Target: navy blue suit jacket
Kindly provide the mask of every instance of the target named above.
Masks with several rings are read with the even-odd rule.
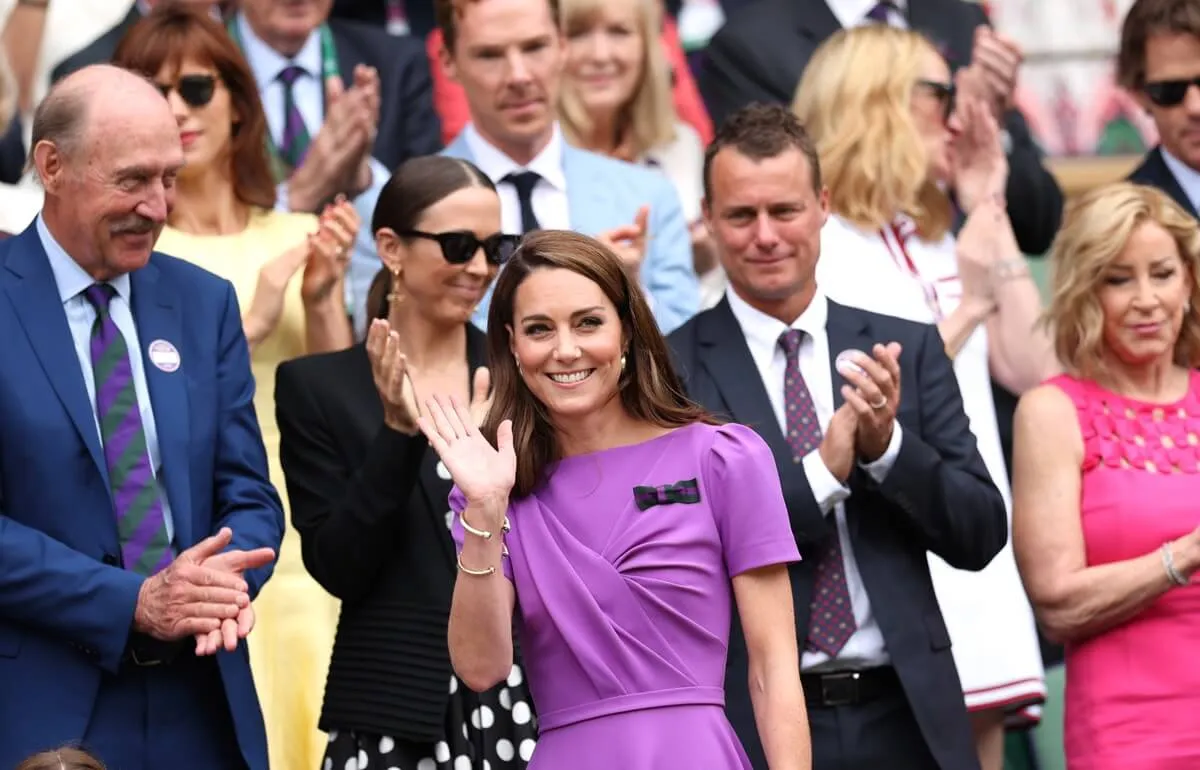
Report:
[[[1156,146],[1147,153],[1139,167],[1130,174],[1128,181],[1156,188],[1165,193],[1194,217],[1200,218],[1200,214],[1192,203],[1163,158],[1161,146]]]
[[[102,676],[119,674],[143,577],[115,566],[120,547],[104,457],[85,384],[53,273],[34,224],[20,235],[0,242],[0,443],[0,767],[11,767],[28,755],[84,736]],[[140,341],[167,340],[178,348],[182,365],[169,373],[146,362],[145,371],[159,437],[163,481],[171,508],[177,548],[183,550],[226,525],[234,530],[234,548],[280,547],[285,523],[280,500],[268,477],[268,464],[253,404],[254,383],[234,290],[228,282],[183,261],[155,252],[147,266],[131,274],[131,302]],[[250,770],[267,770],[266,738],[244,645],[234,653],[218,653],[218,663],[242,753]],[[255,595],[271,573],[271,566],[245,575]]]

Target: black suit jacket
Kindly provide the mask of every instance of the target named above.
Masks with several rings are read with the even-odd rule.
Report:
[[[899,342],[902,346],[899,421],[904,431],[899,455],[882,486],[858,468],[847,482],[852,493],[845,503],[846,518],[857,563],[888,652],[925,739],[942,770],[977,769],[978,763],[950,641],[933,588],[926,555],[930,550],[957,568],[973,570],[983,569],[1007,542],[1007,519],[1003,500],[987,473],[963,408],[957,381],[935,328],[830,303],[827,326],[830,350],[870,350],[875,343]],[[817,553],[822,541],[836,531],[834,519],[821,513],[802,466],[794,463],[741,329],[726,299],[671,334],[668,341],[690,396],[713,412],[756,429],[772,448],[802,561],[789,566],[800,647],[804,647]],[[755,724],[748,686],[746,644],[738,622],[732,627],[726,683],[727,712],[756,769],[767,767]],[[830,363],[834,383],[842,381]],[[835,407],[842,399],[834,388]]]
[[[342,19],[330,19],[329,24],[337,50],[339,69],[344,82],[351,83],[355,66],[363,64],[376,68],[380,78],[380,113],[376,141],[372,153],[390,172],[408,158],[435,153],[442,149],[440,121],[433,106],[431,75],[423,44],[414,38],[389,36],[382,28]],[[111,61],[118,45],[124,35],[141,17],[135,5],[125,19],[86,48],[63,61],[51,74],[54,81],[85,66]]]
[[[1163,158],[1161,146],[1157,146],[1147,153],[1141,165],[1130,174],[1128,181],[1157,188],[1168,195],[1193,216],[1200,219],[1200,215],[1190,200]]]
[[[437,477],[437,458],[422,436],[408,437],[386,427],[364,344],[341,351],[309,356],[283,363],[278,369],[275,394],[281,457],[294,525],[301,536],[304,565],[317,582],[343,602],[319,726],[322,730],[351,729],[416,741],[441,740],[451,672],[447,642],[448,617],[455,577],[455,549],[447,525],[449,481]],[[485,363],[485,335],[468,324],[468,358],[472,372]]]
[[[330,17],[360,22],[382,28],[386,27],[387,15],[385,0],[333,0]],[[405,0],[403,5],[410,32],[414,36],[422,40],[436,27],[433,0]]]
[[[825,0],[755,0],[729,19],[708,44],[697,83],[714,123],[720,124],[729,114],[752,101],[791,104],[803,72],[816,48],[841,27]],[[1019,110],[1009,110],[1004,123],[1012,141],[1007,195],[1014,231],[1023,253],[1040,256],[1048,249],[1058,229],[1064,199],[1054,177],[1042,166],[1042,157]],[[954,68],[970,63],[975,28],[988,22],[980,5],[962,0],[909,0],[908,7],[909,26],[929,36]]]

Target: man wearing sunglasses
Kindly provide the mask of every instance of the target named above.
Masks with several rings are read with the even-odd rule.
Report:
[[[1160,140],[1130,177],[1130,181],[1156,187],[1169,195],[1195,217],[1200,209],[1200,7],[1195,0],[1137,0],[1130,9],[1123,24],[1117,67],[1118,82],[1131,92],[1153,118]]]

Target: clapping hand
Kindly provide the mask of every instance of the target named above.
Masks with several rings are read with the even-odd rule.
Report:
[[[366,346],[374,380],[383,407],[385,424],[393,430],[406,435],[416,435],[418,428],[417,419],[419,415],[416,397],[408,371],[408,361],[401,349],[400,336],[385,319],[374,319],[368,331]]]
[[[1010,38],[985,25],[980,25],[975,31],[970,68],[978,71],[987,99],[987,103],[995,119],[1001,120],[1004,112],[1012,106],[1020,67],[1023,62],[1023,54],[1019,45]]]
[[[195,635],[196,645],[195,655],[201,656],[214,654],[221,649],[231,653],[236,649],[238,641],[247,637],[254,627],[255,621],[255,614],[251,603],[247,603],[235,617],[222,620],[220,627],[206,634],[200,633]],[[275,559],[275,554],[272,549],[264,547],[250,551],[228,551],[206,558],[202,564],[205,568],[214,569],[241,577],[245,571],[265,566]]]
[[[334,203],[326,206],[320,217],[318,231],[308,236],[305,268],[301,290],[302,297],[307,304],[324,302],[340,284],[346,273],[350,255],[361,220],[354,206],[341,195]]]
[[[497,431],[497,444],[494,448],[480,432],[469,409],[452,398],[434,396],[426,401],[426,412],[418,418],[419,427],[435,450],[470,505],[480,505],[497,512],[502,516],[507,507],[507,500],[515,481],[516,464],[511,419],[501,422]],[[496,531],[501,527],[502,519],[478,525]]]
[[[958,201],[966,213],[971,213],[977,205],[985,201],[1003,201],[1009,172],[1007,159],[1004,153],[997,122],[982,97],[978,96],[980,73],[962,69],[956,77],[959,93],[957,113],[961,126],[954,142],[953,182]]]
[[[599,241],[616,253],[628,271],[635,275],[638,273],[645,257],[648,243],[648,228],[649,206],[641,206],[638,211],[633,224],[618,227],[596,236]]]
[[[159,640],[174,641],[193,636],[199,638],[221,630],[226,621],[233,621],[236,630],[238,620],[250,606],[249,588],[242,575],[244,571],[269,564],[275,557],[273,549],[264,548],[247,551],[236,550],[222,553],[232,541],[232,530],[223,527],[219,532],[183,552],[163,570],[145,580],[140,588],[134,614],[134,629]]]
[[[859,456],[864,462],[873,462],[882,456],[890,443],[894,428],[895,417],[900,399],[900,372],[898,360],[902,349],[899,343],[875,344],[871,356],[857,354],[853,359],[853,366],[843,366],[838,371],[848,382],[841,387],[842,398],[857,414],[856,448]]]

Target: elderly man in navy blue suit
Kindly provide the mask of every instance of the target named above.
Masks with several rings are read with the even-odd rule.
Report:
[[[172,206],[175,175],[184,162],[177,127],[167,103],[151,84],[124,70],[102,65],[83,69],[56,85],[35,114],[32,157],[46,194],[42,212],[24,232],[0,244],[0,468],[0,767],[12,767],[24,756],[68,742],[82,742],[114,769],[145,770],[167,766],[184,770],[267,770],[265,733],[244,646],[239,643],[255,624],[250,602],[268,579],[283,532],[283,507],[268,478],[266,457],[253,406],[254,384],[234,290],[228,282],[196,267],[151,250]]]

